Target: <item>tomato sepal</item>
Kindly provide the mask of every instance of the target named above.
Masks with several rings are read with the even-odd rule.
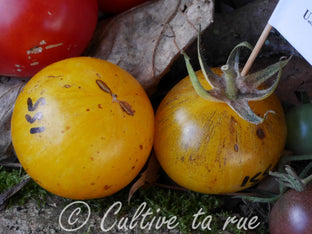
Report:
[[[213,88],[209,90],[204,89],[199,80],[190,62],[190,59],[184,51],[183,53],[188,73],[195,90],[199,96],[209,101],[216,102],[223,102],[229,105],[240,117],[249,122],[257,125],[263,123],[268,113],[275,113],[270,110],[261,117],[254,113],[254,111],[249,106],[248,101],[259,101],[265,99],[273,93],[277,86],[281,76],[282,68],[288,63],[292,56],[287,59],[282,58],[280,61],[262,70],[245,76],[241,76],[239,65],[239,50],[244,47],[252,50],[252,46],[247,42],[243,42],[234,47],[229,56],[225,65],[221,67],[223,73],[221,77],[213,73],[204,61],[200,46],[200,26],[199,28],[198,41],[197,45],[199,63],[204,76],[206,80],[210,85]],[[261,89],[265,82],[278,72],[277,76],[266,89]]]

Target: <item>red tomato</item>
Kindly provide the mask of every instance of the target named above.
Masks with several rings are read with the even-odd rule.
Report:
[[[148,0],[113,0],[115,1],[109,0],[98,0],[99,8],[101,10],[106,13],[120,13],[129,9],[146,1]]]
[[[86,47],[92,36],[96,26],[98,15],[98,11],[97,0],[55,0],[51,1],[29,0],[0,0],[0,30],[1,34],[0,49],[0,75],[20,77],[30,77],[47,65],[62,59],[80,55]]]

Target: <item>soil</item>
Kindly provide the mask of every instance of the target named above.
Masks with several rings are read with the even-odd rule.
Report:
[[[117,217],[112,213],[105,218],[104,227],[110,230],[106,231],[101,229],[101,222],[104,218],[104,214],[102,215],[92,212],[88,213],[86,208],[84,205],[73,204],[73,202],[69,203],[62,198],[55,196],[49,196],[47,203],[44,207],[40,207],[36,200],[30,200],[22,206],[16,205],[5,209],[1,211],[0,224],[0,233],[13,234],[29,234],[33,233],[38,234],[44,234],[48,233],[52,234],[57,233],[130,233],[179,233],[178,228],[170,230],[165,228],[158,230],[154,229],[148,230],[148,228],[141,230],[139,221],[136,226],[135,224],[133,229],[127,231],[119,228],[115,224],[114,228],[110,229],[116,221]],[[75,216],[74,210],[79,207],[83,207],[80,215]],[[77,222],[73,226],[68,225],[68,220],[74,222],[77,218]],[[66,206],[72,204],[71,208],[66,209],[66,212],[62,213]],[[62,216],[61,223],[58,219]],[[70,214],[74,214],[71,219]],[[71,231],[66,231],[66,229],[71,229]],[[88,214],[91,216],[88,218]]]

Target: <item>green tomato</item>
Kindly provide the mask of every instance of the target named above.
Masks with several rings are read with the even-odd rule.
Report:
[[[288,133],[286,145],[286,148],[295,152],[299,154],[312,154],[312,104],[308,104],[303,104],[292,109],[286,114],[287,127]]]

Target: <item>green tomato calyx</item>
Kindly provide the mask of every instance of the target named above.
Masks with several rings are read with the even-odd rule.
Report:
[[[257,72],[243,76],[241,74],[239,63],[239,50],[244,47],[252,50],[253,48],[249,43],[243,42],[234,47],[229,56],[225,65],[221,67],[223,74],[219,76],[212,72],[208,65],[205,63],[200,46],[200,30],[199,28],[197,51],[198,49],[198,57],[201,70],[206,80],[213,89],[208,90],[203,87],[199,81],[196,74],[190,62],[190,58],[183,52],[184,57],[189,76],[195,90],[199,96],[209,101],[227,103],[240,117],[249,122],[255,124],[261,124],[269,113],[275,113],[270,110],[265,113],[263,117],[258,116],[250,107],[248,103],[250,101],[260,101],[270,96],[276,88],[280,79],[282,69],[288,62],[291,58],[291,56],[287,59],[283,58],[279,61]],[[277,72],[277,76],[273,78],[269,85],[266,84],[267,81]]]

